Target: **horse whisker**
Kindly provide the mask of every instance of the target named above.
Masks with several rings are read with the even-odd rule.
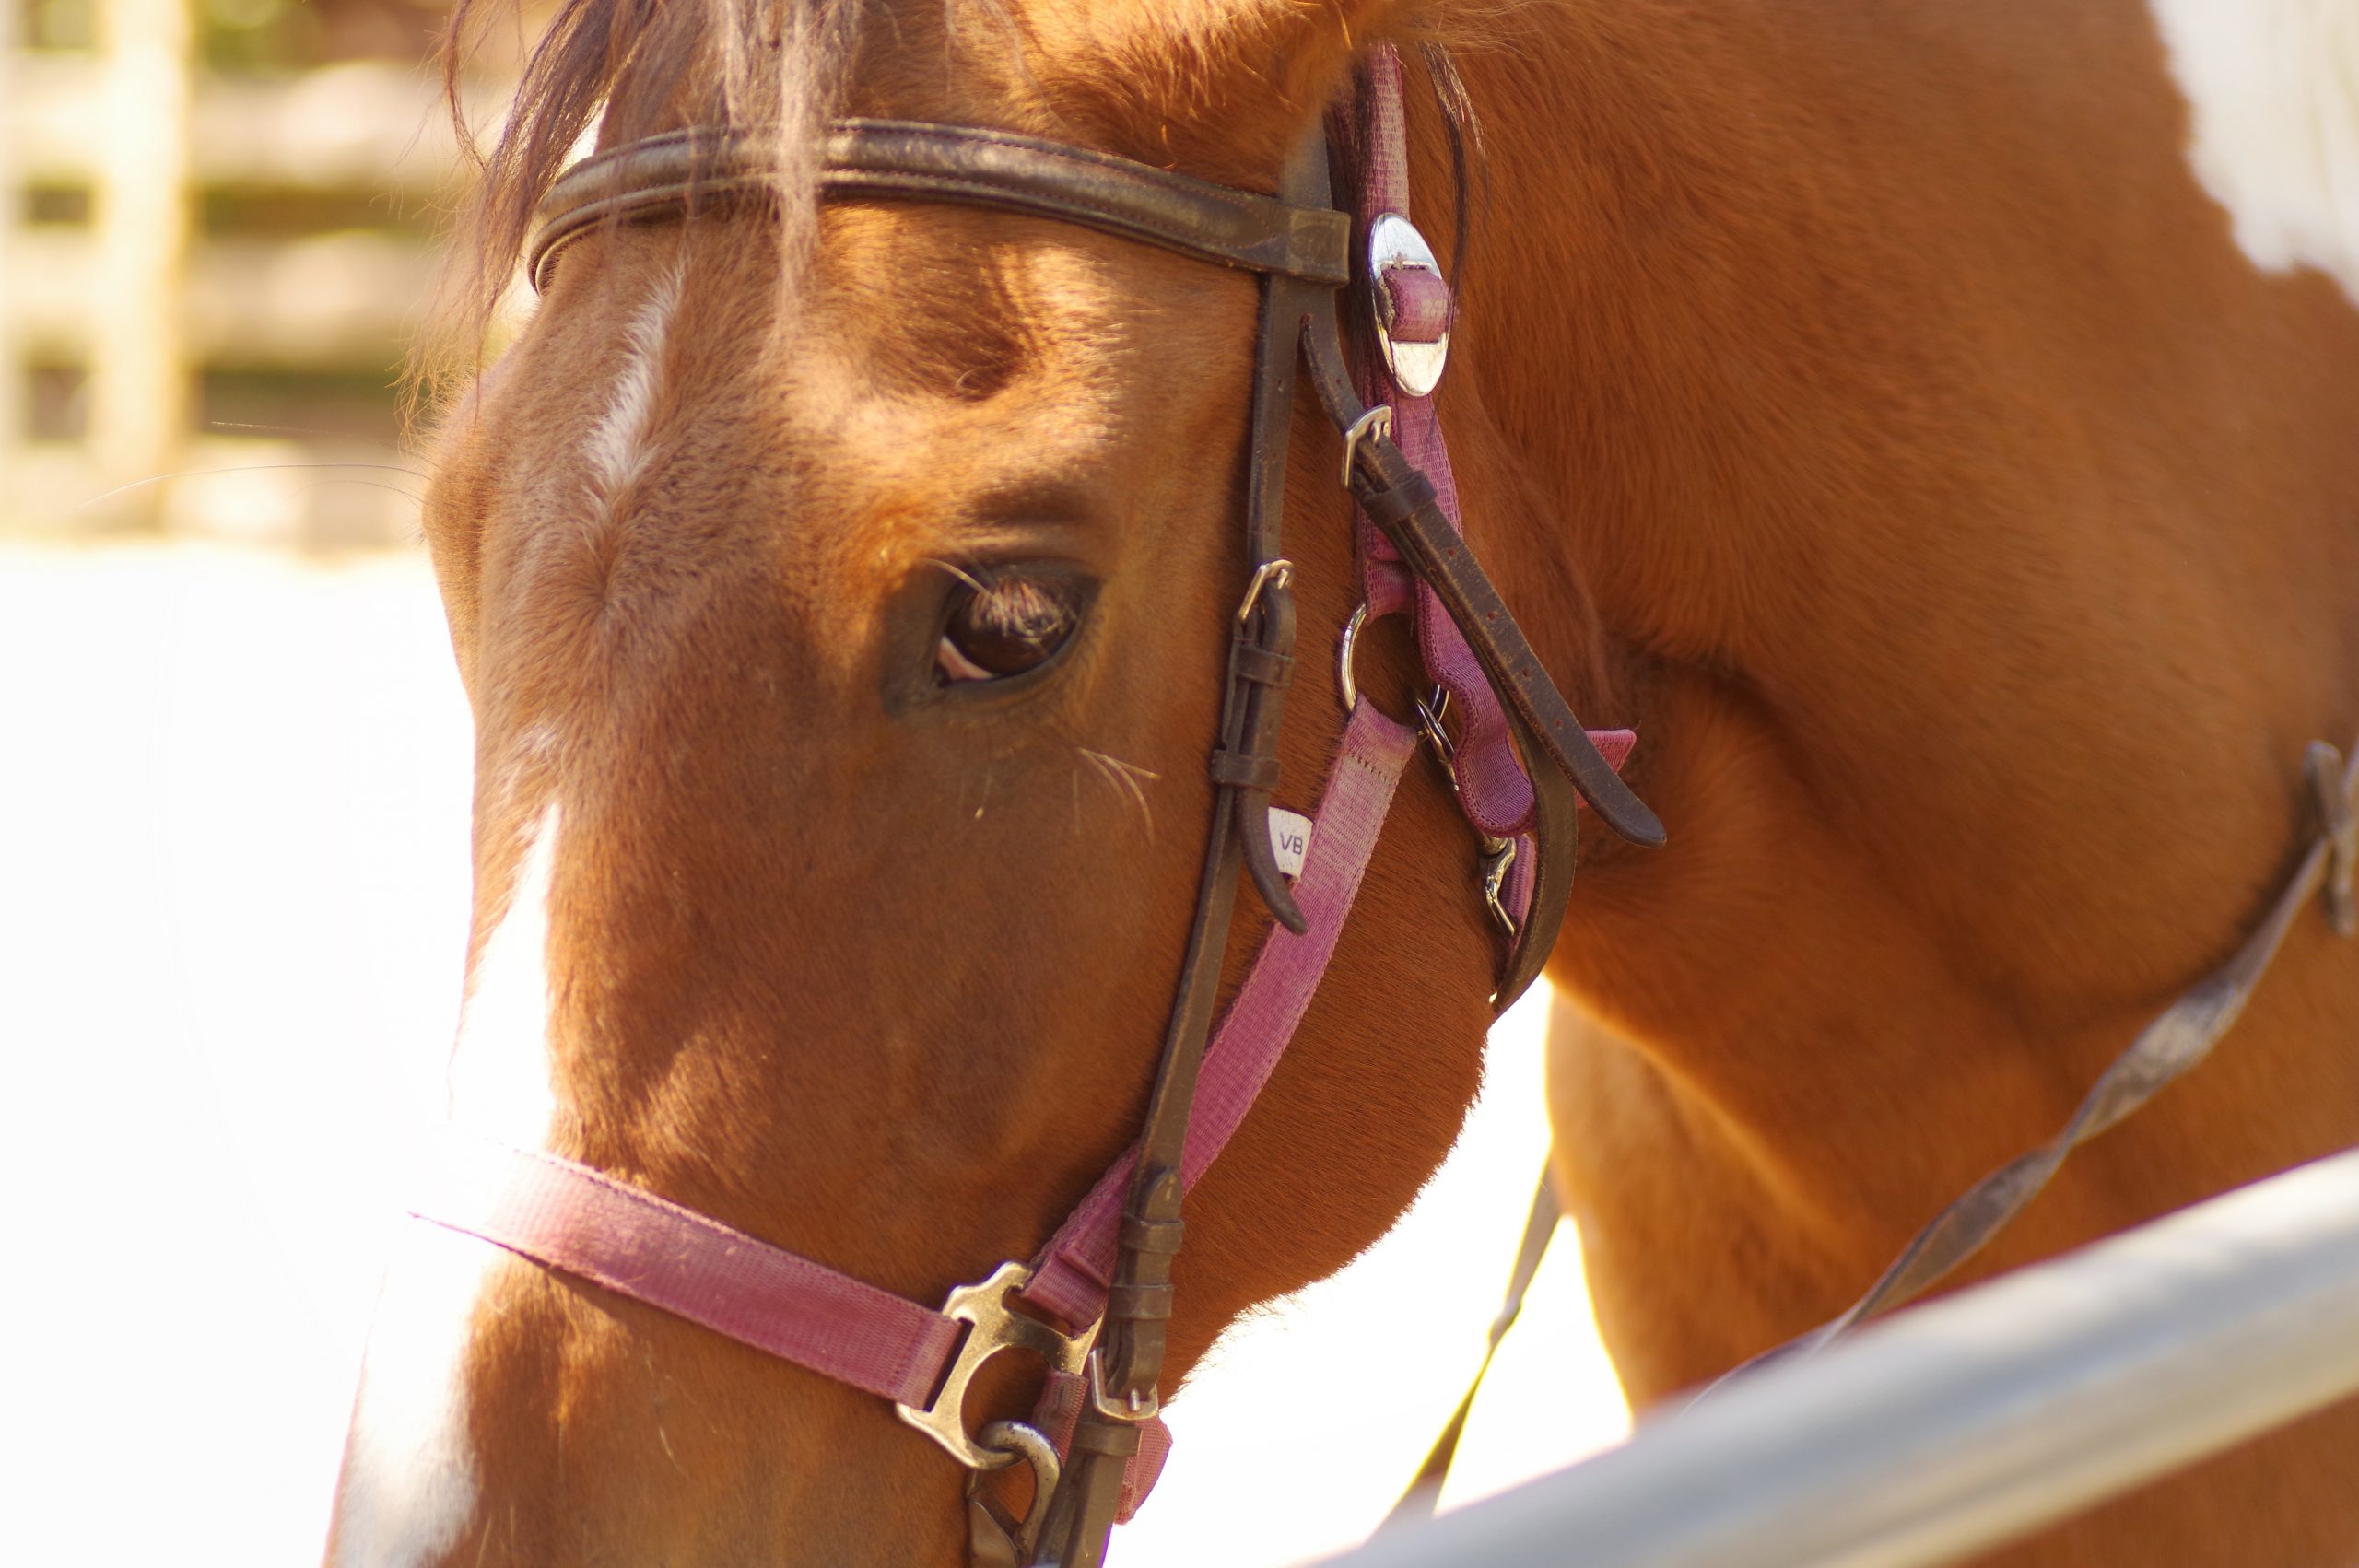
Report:
[[[1139,810],[1148,837],[1151,841],[1155,832],[1151,805],[1141,781],[1156,781],[1160,776],[1154,771],[1085,746],[1077,746],[1076,750],[1099,776],[1130,799]]]
[[[78,504],[74,509],[83,510],[122,494],[177,479],[246,473],[346,468],[400,473],[417,478],[431,478],[430,473],[407,464],[355,462],[322,462],[231,465],[226,467],[183,471],[152,475],[109,489]]]
[[[340,477],[319,480],[300,486],[296,493],[305,494],[326,486],[336,484],[379,488],[397,495],[422,508],[426,500],[423,495],[386,482],[353,477]]]

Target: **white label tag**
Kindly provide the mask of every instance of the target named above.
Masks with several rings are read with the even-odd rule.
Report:
[[[1272,806],[1267,813],[1273,856],[1278,869],[1287,877],[1298,877],[1303,872],[1313,824],[1309,817]]]

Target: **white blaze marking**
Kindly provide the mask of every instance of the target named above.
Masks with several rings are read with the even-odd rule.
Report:
[[[470,977],[450,1073],[452,1118],[488,1137],[529,1148],[546,1148],[557,1107],[549,1049],[550,982],[547,971],[548,903],[560,823],[560,808],[552,802],[528,831],[508,906],[482,949]]]
[[[452,1550],[474,1513],[481,1487],[468,1432],[464,1364],[476,1307],[502,1269],[529,1267],[491,1245],[419,1220],[404,1226],[374,1319],[339,1492],[334,1568],[419,1568]],[[534,1149],[547,1146],[557,1108],[549,1052],[548,898],[559,827],[559,808],[551,803],[530,832],[509,903],[473,970],[451,1071],[451,1117],[490,1137]]]
[[[2276,272],[2314,265],[2339,278],[2347,292],[2359,300],[2359,4],[2352,0],[2151,0],[2178,85],[2191,107],[2193,126],[2192,165],[2204,188],[2230,213],[2237,243],[2258,266]]]
[[[654,291],[639,308],[626,329],[625,362],[607,411],[586,439],[582,452],[591,469],[593,494],[606,506],[643,474],[651,454],[647,439],[660,381],[662,354],[683,287],[683,267],[676,263],[659,278]]]
[[[374,1319],[340,1488],[334,1568],[417,1568],[452,1550],[475,1509],[481,1486],[468,1431],[464,1366],[475,1316],[500,1270],[529,1267],[492,1245],[420,1221],[404,1227]],[[551,803],[530,830],[507,908],[482,949],[472,974],[450,1071],[452,1119],[489,1137],[529,1149],[549,1147],[557,1106],[549,1050],[548,900],[559,826],[559,808]],[[625,358],[610,404],[582,446],[593,496],[603,514],[646,471],[663,347],[684,286],[677,263],[667,271],[626,327]],[[518,766],[548,738],[529,732],[519,740]]]

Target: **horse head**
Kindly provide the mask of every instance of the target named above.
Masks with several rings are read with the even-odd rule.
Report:
[[[452,1114],[475,1132],[594,1171],[895,1296],[929,1305],[1037,1251],[1140,1132],[1199,909],[1234,628],[1289,581],[1301,669],[1277,748],[1276,804],[1310,809],[1345,729],[1330,657],[1360,594],[1335,427],[1303,397],[1275,427],[1290,570],[1275,583],[1243,555],[1265,275],[1039,212],[944,200],[822,200],[833,125],[881,122],[992,128],[1263,194],[1402,6],[1241,2],[1197,8],[1091,4],[646,11],[610,3],[573,6],[535,56],[478,209],[476,262],[503,282],[569,146],[592,121],[615,157],[748,129],[763,138],[760,199],[687,195],[658,211],[604,207],[534,260],[538,307],[447,422],[426,526],[477,731],[476,899]],[[338,1563],[665,1562],[955,1562],[968,1541],[961,1465],[881,1398],[475,1236],[417,1223],[390,1271],[348,1449],[330,1555]],[[1497,945],[1468,873],[1472,843],[1446,787],[1412,775],[1286,1058],[1189,1206],[1160,1380],[1169,1389],[1238,1311],[1337,1268],[1387,1228],[1449,1147],[1474,1090]],[[953,1421],[969,1430],[1030,1410],[1040,1364],[1011,1354],[984,1365]],[[1414,684],[1409,639],[1369,639],[1357,673],[1397,711]],[[1249,893],[1209,974],[1232,993],[1273,917]],[[1468,494],[1501,512],[1529,505],[1489,474],[1473,415]],[[1576,652],[1585,607],[1577,582],[1541,591]]]

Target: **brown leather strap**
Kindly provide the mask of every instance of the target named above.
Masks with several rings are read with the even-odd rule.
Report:
[[[1247,871],[1262,900],[1280,923],[1298,936],[1308,930],[1308,920],[1294,900],[1291,889],[1276,863],[1269,817],[1271,800],[1279,779],[1278,747],[1286,682],[1259,679],[1252,667],[1267,670],[1279,659],[1290,669],[1297,618],[1292,592],[1280,583],[1262,588],[1247,619],[1238,626],[1232,641],[1229,683],[1243,708],[1242,754],[1215,753],[1212,760],[1212,778],[1240,788],[1236,825]]]
[[[1223,264],[1337,287],[1349,278],[1349,219],[1338,211],[1307,208],[1108,155],[1001,131],[882,120],[847,119],[834,123],[822,147],[819,183],[827,197],[915,198],[989,206],[1072,222]],[[770,131],[692,128],[642,140],[585,159],[559,178],[540,205],[538,229],[528,250],[527,271],[536,289],[544,288],[561,247],[604,222],[688,214],[706,205],[769,190],[778,166]]]
[[[1119,1497],[1121,1471],[1113,1453],[1097,1448],[1129,1426],[1123,1408],[1154,1408],[1165,1357],[1168,1295],[1162,1316],[1126,1316],[1114,1303],[1152,1300],[1169,1286],[1174,1251],[1146,1238],[1178,1233],[1182,1188],[1180,1174],[1240,872],[1247,871],[1275,918],[1297,932],[1307,925],[1273,860],[1267,814],[1285,686],[1257,680],[1240,666],[1264,663],[1239,651],[1291,655],[1296,614],[1290,591],[1273,567],[1281,556],[1285,471],[1302,322],[1315,312],[1333,317],[1333,290],[1324,283],[1273,271],[1263,278],[1246,486],[1245,564],[1253,582],[1232,637],[1219,739],[1213,758],[1213,819],[1180,987],[1140,1138],[1136,1174],[1125,1202],[1123,1241],[1097,1349],[1097,1375],[1109,1403],[1086,1403],[1076,1422],[1072,1456],[1043,1521],[1039,1561],[1068,1568],[1101,1568]],[[1291,154],[1281,174],[1281,192],[1298,212],[1329,207],[1324,135],[1314,129]],[[1269,770],[1231,771],[1237,758],[1267,759]]]
[[[1532,895],[1491,998],[1495,1012],[1503,1012],[1540,977],[1554,947],[1568,906],[1578,862],[1579,789],[1571,778],[1549,763],[1522,715],[1511,703],[1504,708],[1513,739],[1532,787],[1534,805],[1531,834],[1533,858]]]
[[[1661,822],[1608,765],[1555,686],[1473,552],[1447,522],[1429,482],[1411,465],[1388,436],[1378,435],[1358,443],[1352,486],[1363,509],[1400,552],[1417,576],[1431,586],[1489,676],[1493,685],[1550,762],[1567,775],[1605,824],[1628,841],[1659,848],[1666,837]]]

